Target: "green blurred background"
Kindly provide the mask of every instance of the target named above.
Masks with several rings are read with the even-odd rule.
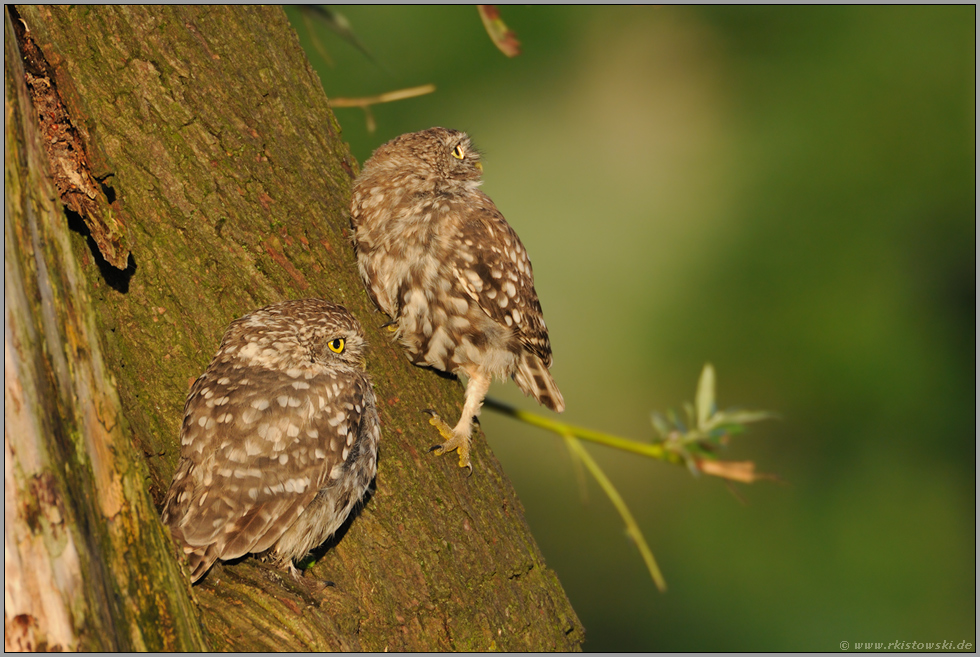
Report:
[[[786,482],[739,486],[740,501],[721,481],[597,446],[587,447],[620,489],[650,542],[669,584],[668,593],[658,594],[613,508],[592,481],[583,488],[561,439],[487,411],[481,424],[520,495],[535,536],[587,629],[587,650],[838,650],[840,642],[969,641],[976,647],[976,326],[975,7],[502,7],[503,18],[523,43],[523,55],[507,60],[489,40],[474,7],[341,7],[378,66],[325,27],[286,9],[330,98],[353,98],[434,82],[434,95],[373,107],[378,129],[371,135],[359,109],[337,109],[345,137],[362,163],[379,144],[399,134],[439,125],[467,130],[485,154],[485,189],[521,236],[531,256],[555,354],[554,374],[566,398],[568,422],[643,440],[652,436],[648,413],[690,400],[704,361],[717,367],[719,405],[776,410],[783,419],[753,426],[723,456],[751,460]],[[490,395],[538,412],[513,384],[496,384]]]

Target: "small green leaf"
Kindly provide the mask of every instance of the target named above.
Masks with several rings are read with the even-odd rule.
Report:
[[[746,429],[742,424],[730,424],[726,423],[717,425],[712,428],[708,435],[715,443],[719,443],[723,442],[725,438],[743,433]]]
[[[718,412],[710,418],[707,428],[708,432],[720,428],[729,428],[730,433],[740,433],[746,424],[759,421],[779,418],[778,414],[765,411],[737,410],[730,410],[722,412]]]
[[[746,424],[759,421],[779,418],[778,414],[767,411],[735,410],[727,410],[719,415],[725,423]]]
[[[687,422],[688,427],[697,427],[698,423],[694,405],[689,402],[683,402],[683,408]]]
[[[655,411],[651,413],[651,422],[660,439],[668,439],[672,429],[666,418],[660,413]]]
[[[697,427],[703,431],[707,430],[709,419],[715,410],[715,372],[713,367],[710,363],[706,363],[703,369],[698,385],[696,395],[697,423]]]

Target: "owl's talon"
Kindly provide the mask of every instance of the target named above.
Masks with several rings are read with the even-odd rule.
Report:
[[[441,419],[439,415],[430,409],[422,411],[430,415],[429,424],[437,428],[439,432],[447,441],[447,442],[440,446],[445,447],[444,451],[451,451],[448,445],[456,440],[456,437],[454,431],[445,421]]]
[[[288,571],[294,580],[300,581],[304,581],[304,572],[306,571],[300,569],[295,566],[292,560],[288,560]]]
[[[447,440],[443,443],[435,445],[429,449],[430,453],[434,453],[438,456],[454,451],[458,451],[459,457],[459,467],[468,468],[471,475],[473,468],[469,457],[470,439],[468,435],[459,434],[444,421],[432,409],[426,409],[422,411],[430,415],[429,423],[438,429],[439,433]]]
[[[459,467],[468,468],[471,475],[473,468],[469,457],[470,445],[469,437],[465,438],[454,436],[444,443],[434,446],[429,451],[439,456],[453,451],[457,451],[459,456]]]

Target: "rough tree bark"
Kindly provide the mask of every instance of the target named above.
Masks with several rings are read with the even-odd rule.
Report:
[[[460,413],[460,385],[412,366],[388,337],[355,272],[346,207],[355,167],[324,93],[281,9],[274,7],[18,7],[5,17],[5,643],[8,648],[111,650],[235,649],[240,650],[566,650],[579,648],[584,633],[555,576],[544,564],[514,492],[482,436],[475,439],[474,476],[466,478],[452,457],[436,458],[426,451],[438,438],[419,410],[430,407],[450,418]],[[178,458],[177,433],[187,387],[208,363],[228,322],[268,302],[316,295],[345,305],[363,322],[372,346],[368,363],[378,396],[384,431],[376,492],[300,584],[251,558],[217,566],[192,589],[157,513]]]

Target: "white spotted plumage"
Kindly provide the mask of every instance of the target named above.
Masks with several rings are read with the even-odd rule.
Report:
[[[552,361],[551,346],[533,280],[532,266],[522,243],[490,198],[480,191],[482,164],[466,133],[440,128],[403,135],[379,147],[368,161],[354,185],[351,214],[359,271],[377,306],[392,318],[398,337],[412,362],[467,377],[466,398],[460,421],[452,430],[434,421],[448,441],[439,447],[442,452],[459,449],[460,465],[470,466],[468,451],[472,424],[492,379],[513,377],[521,390],[554,411],[564,411],[563,398],[549,371]]]
[[[231,323],[213,360],[187,396],[181,433],[181,458],[165,500],[162,518],[189,559],[192,582],[201,579],[216,559],[232,559],[251,553],[264,553],[296,574],[293,563],[326,540],[342,525],[375,476],[380,429],[372,386],[363,368],[363,354],[366,344],[359,323],[341,306],[315,298],[278,303],[255,311]]]

